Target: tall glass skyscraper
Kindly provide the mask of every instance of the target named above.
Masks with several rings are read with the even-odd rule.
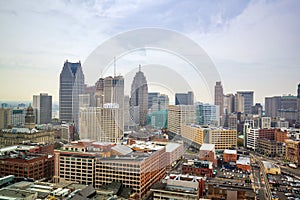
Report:
[[[33,106],[31,106],[35,109],[36,113],[36,124],[44,124],[51,123],[52,117],[52,96],[51,96],[46,93],[42,93],[39,95],[34,95],[33,98]]]
[[[131,97],[130,101],[131,111],[132,111],[131,116],[135,118],[134,119],[135,123],[141,126],[146,126],[147,122],[148,106],[148,88],[146,78],[141,70],[141,66],[140,66],[138,71],[135,76],[131,86]],[[138,112],[138,114],[137,115],[133,112]]]
[[[80,94],[84,94],[84,76],[80,62],[76,63],[71,63],[67,61],[64,64],[62,71],[60,75],[59,101],[59,116],[61,121],[72,122],[74,122],[76,127],[78,127],[79,111],[79,96]]]

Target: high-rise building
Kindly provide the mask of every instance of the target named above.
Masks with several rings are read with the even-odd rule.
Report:
[[[224,107],[224,99],[223,88],[220,81],[218,81],[217,83],[216,81],[215,90],[215,95],[214,104],[219,106],[219,112],[220,116],[222,116],[224,112],[223,105]]]
[[[173,133],[181,135],[181,129],[182,125],[189,124],[195,124],[196,120],[196,106],[192,105],[169,105],[168,110],[168,130]]]
[[[23,127],[25,123],[26,108],[24,108],[16,107],[11,110],[11,123],[12,127]]]
[[[52,117],[52,96],[50,96],[46,93],[42,93],[39,95],[34,95],[33,98],[33,106],[31,106],[35,109],[36,117],[36,124],[44,124],[51,123]]]
[[[11,126],[11,109],[7,108],[0,108],[0,129],[7,129],[10,124]]]
[[[237,94],[241,94],[244,98],[244,113],[247,114],[251,114],[251,107],[252,107],[254,103],[253,104],[254,100],[253,101],[254,97],[254,92],[252,91],[238,91]]]
[[[226,94],[224,97],[224,111],[226,114],[230,114],[234,112],[234,95],[232,94]]]
[[[149,92],[148,95],[148,109],[151,109],[153,102],[153,98],[156,97],[157,97],[161,94],[158,92]]]
[[[133,80],[131,87],[131,96],[130,100],[131,112],[132,110],[131,116],[133,117],[136,115],[135,112],[138,112],[138,119],[134,118],[135,123],[141,126],[145,126],[147,124],[148,104],[148,87],[145,75],[144,74],[141,70],[141,66],[139,66],[139,70],[136,74]]]
[[[277,112],[281,107],[281,97],[279,96],[275,96],[273,97],[265,97],[265,115],[271,117],[277,117]]]
[[[61,121],[72,122],[74,122],[76,128],[77,126],[78,128],[79,110],[79,96],[80,94],[84,94],[84,76],[80,62],[76,63],[73,63],[66,61],[61,72],[60,77],[59,100],[59,116]]]
[[[175,105],[193,105],[194,103],[194,93],[191,91],[187,92],[189,93],[176,93],[175,96]]]
[[[252,109],[251,114],[256,115],[262,116],[262,105],[260,103],[256,103],[253,107],[252,105]]]
[[[168,108],[169,103],[169,99],[167,95],[162,94],[160,95],[152,98],[152,103],[151,112],[154,112],[163,110],[167,110]]]
[[[35,128],[35,118],[34,111],[31,105],[30,104],[26,111],[25,120],[25,128],[31,129]]]
[[[107,103],[102,107],[81,107],[79,117],[80,121],[79,126],[79,135],[80,139],[89,139],[98,141],[103,142],[111,142],[115,143],[119,141],[123,135],[123,129],[119,125],[120,123],[116,120],[118,120],[119,110],[118,104]]]
[[[247,141],[246,146],[248,148],[250,148],[254,150],[257,148],[257,139],[259,135],[259,129],[250,129],[248,134],[245,136],[247,137],[246,140]]]
[[[271,117],[262,117],[261,120],[261,127],[262,129],[269,128],[267,129],[271,128]]]
[[[245,102],[244,97],[241,93],[237,93],[234,98],[234,112],[237,113],[244,113],[244,108],[245,110],[244,105],[245,107],[244,102]]]

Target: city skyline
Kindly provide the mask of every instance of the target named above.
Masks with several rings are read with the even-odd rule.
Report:
[[[216,2],[206,1],[199,2],[195,1],[186,2],[172,1],[157,3],[145,1],[141,2],[133,1],[125,3],[115,2],[108,2],[98,3],[87,1],[81,1],[72,3],[60,1],[54,3],[42,2],[38,4],[31,2],[10,1],[5,3],[1,1],[0,21],[2,25],[0,54],[1,88],[0,101],[15,100],[30,100],[33,94],[47,93],[53,96],[53,101],[58,103],[59,89],[59,75],[63,62],[67,59],[73,62],[84,61],[93,50],[111,36],[134,29],[146,27],[158,27],[172,30],[182,33],[199,44],[207,53],[214,63],[219,73],[225,94],[240,91],[254,91],[254,102],[264,103],[264,97],[288,94],[296,95],[297,87],[299,80],[297,76],[300,71],[298,53],[300,49],[299,41],[300,25],[298,21],[300,4],[298,1],[220,1]],[[187,63],[179,62],[179,66],[174,64],[173,57],[164,53],[151,50],[145,50],[132,53],[121,58],[118,62],[117,72],[123,74],[124,68],[133,67],[137,68],[138,64],[147,65],[157,63],[179,68],[187,68]],[[82,65],[84,74],[94,73],[94,69]],[[196,96],[196,101],[213,102],[208,97]],[[90,80],[88,75],[85,82],[91,86],[98,80]],[[112,70],[108,70],[106,75],[99,71],[98,77],[112,75]],[[160,92],[150,85],[149,92]],[[131,80],[125,80],[125,85],[131,85]]]

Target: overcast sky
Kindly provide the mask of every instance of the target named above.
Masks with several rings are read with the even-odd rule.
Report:
[[[131,1],[83,1],[75,0],[57,1],[53,0],[45,1],[8,1],[0,0],[0,101],[11,100],[32,100],[32,95],[46,92],[53,96],[53,101],[58,101],[59,75],[65,60],[83,63],[90,53],[110,37],[134,29],[148,27],[157,27],[176,31],[185,35],[199,44],[213,61],[220,75],[225,93],[233,93],[239,90],[253,90],[255,94],[255,100],[262,103],[265,96],[288,94],[296,94],[296,89],[300,79],[300,0],[264,1],[228,1],[197,0],[191,1],[155,1],[151,0]],[[206,97],[197,96],[197,100],[207,102],[212,100]],[[97,81],[86,76],[86,83],[93,84]],[[135,54],[127,56],[127,61],[132,59]],[[143,62],[141,55],[137,55],[139,62]],[[149,56],[157,56],[158,52],[150,53]],[[84,72],[89,69],[83,66]],[[134,61],[131,65],[137,65]]]

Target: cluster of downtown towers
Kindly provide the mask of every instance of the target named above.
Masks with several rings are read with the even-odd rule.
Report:
[[[96,118],[96,123],[103,124],[104,128],[101,128],[100,133],[108,134],[104,132],[110,132],[110,136],[105,136],[101,138],[94,138],[100,141],[115,142],[122,137],[122,134],[124,126],[124,78],[120,76],[101,78],[96,82],[94,86],[88,87],[85,84],[83,70],[80,62],[76,63],[73,63],[66,61],[60,74],[59,95],[59,117],[61,121],[68,123],[74,123],[77,131],[79,131],[81,123],[80,121],[81,111],[94,112]],[[148,88],[146,79],[140,67],[134,78],[131,87],[131,95],[129,100],[130,110],[129,114],[131,119],[136,125],[145,126],[147,122],[148,104]],[[79,135],[81,139],[89,136],[85,134],[83,135]]]

